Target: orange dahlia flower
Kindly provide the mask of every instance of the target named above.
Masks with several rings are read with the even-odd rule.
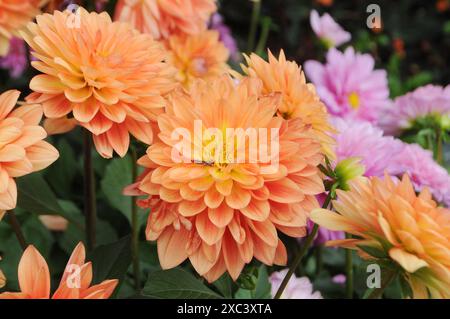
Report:
[[[171,36],[168,41],[167,47],[170,52],[168,62],[178,70],[177,80],[187,87],[196,79],[210,80],[228,72],[229,68],[227,61],[229,57],[229,51],[219,39],[219,33],[216,31],[205,31],[195,35],[179,35]]]
[[[121,156],[125,155],[129,146],[129,133],[144,143],[150,144],[153,136],[151,126],[147,124],[161,112],[165,102],[163,96],[173,88],[173,70],[162,61],[166,58],[166,52],[162,46],[148,35],[140,34],[126,23],[112,22],[107,13],[89,13],[80,7],[75,15],[67,11],[63,12],[55,11],[53,15],[45,14],[37,17],[37,24],[31,23],[22,35],[33,50],[33,55],[40,61],[33,61],[32,65],[44,74],[37,75],[30,81],[30,88],[35,92],[27,98],[29,102],[42,103],[45,117],[57,119],[70,115],[82,126],[92,132],[96,148],[104,158],[112,158],[113,150]]]
[[[303,72],[297,63],[293,61],[287,61],[283,51],[280,52],[278,60],[269,50],[269,58],[268,62],[255,54],[245,57],[248,66],[242,65],[243,71],[249,76],[261,79],[263,83],[262,94],[268,94],[279,91],[282,95],[282,101],[277,111],[278,115],[286,119],[293,119],[300,118],[306,125],[311,125],[314,132],[319,138],[325,152],[329,157],[334,158],[334,151],[331,149],[334,142],[330,135],[335,132],[329,121],[329,116],[325,105],[321,102],[313,84],[307,83]]]
[[[151,35],[156,39],[167,38],[171,35],[176,34],[195,34],[207,29],[207,23],[211,15],[215,12],[217,8],[214,0],[123,0],[119,0],[116,6],[115,13],[115,20],[131,23],[137,30]]]
[[[58,151],[48,143],[42,140],[48,135],[45,131],[39,124],[43,115],[41,106],[36,104],[22,106],[14,109],[21,92],[14,90],[10,90],[0,95],[0,219],[4,212],[15,208],[17,200],[17,190],[14,178],[23,176],[45,168],[54,162],[59,156]]]
[[[79,243],[73,252],[69,260],[59,286],[51,298],[54,299],[109,299],[118,283],[118,280],[107,280],[94,286],[90,286],[93,275],[91,262],[85,263],[85,249],[82,243]],[[18,269],[18,279],[21,292],[5,292],[0,294],[0,299],[50,299],[50,275],[48,266],[45,260],[39,252],[34,246],[30,245],[25,251],[20,261]]]
[[[0,56],[3,56],[7,54],[9,50],[9,44],[11,37],[19,35],[19,31],[30,21],[37,15],[40,13],[40,6],[46,1],[38,0],[0,0]]]
[[[337,191],[338,200],[332,201],[337,213],[322,209],[314,210],[311,215],[311,219],[320,225],[332,230],[344,231],[355,236],[354,239],[331,241],[327,245],[336,245],[357,250],[365,258],[377,260],[383,256],[383,260],[390,260],[402,270],[402,275],[410,284],[415,298],[427,298],[429,295],[434,298],[450,298],[450,210],[438,206],[426,188],[417,196],[407,174],[401,181],[397,182],[387,175],[383,180],[375,177],[370,179],[360,178],[351,182],[349,192]]]
[[[147,240],[157,240],[158,255],[163,269],[175,267],[188,258],[197,272],[212,283],[227,270],[235,281],[245,265],[255,258],[268,265],[286,263],[286,250],[278,235],[278,231],[293,237],[304,237],[308,212],[319,206],[314,196],[324,191],[323,182],[317,166],[324,160],[320,145],[313,131],[299,119],[289,121],[273,116],[279,104],[280,98],[278,94],[263,96],[261,92],[261,82],[257,79],[244,79],[238,84],[227,75],[208,83],[200,80],[195,82],[188,92],[178,90],[170,96],[166,112],[158,118],[160,141],[149,147],[146,155],[137,162],[147,169],[135,186],[127,190],[128,194],[145,194],[149,197],[138,202],[143,207],[150,207],[152,211],[148,220],[146,232]],[[184,150],[178,158],[176,153],[180,150],[177,139],[171,134],[182,131]],[[260,152],[264,148],[268,155],[265,159],[260,153],[252,158],[252,152],[258,151],[258,144]],[[250,133],[246,136],[231,135],[230,129]],[[228,138],[222,140],[214,134],[225,134]],[[198,120],[202,124],[199,130]]]

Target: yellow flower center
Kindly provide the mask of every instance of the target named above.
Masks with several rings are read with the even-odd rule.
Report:
[[[352,92],[348,97],[348,101],[351,107],[356,110],[360,107],[360,100],[359,96],[356,92]]]

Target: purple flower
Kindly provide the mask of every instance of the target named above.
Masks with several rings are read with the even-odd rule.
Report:
[[[411,128],[417,118],[423,118],[427,116],[433,116],[439,118],[442,116],[450,117],[450,84],[444,88],[436,85],[426,85],[395,99],[394,103],[386,108],[380,121],[380,127],[382,127],[387,134],[394,135],[399,135],[403,130]]]
[[[313,292],[313,285],[307,277],[302,277],[298,278],[293,276],[288,283],[281,297],[283,299],[324,299],[319,291]],[[288,271],[288,269],[284,269],[284,270],[277,272],[272,273],[269,280],[271,284],[271,293],[273,297],[276,293]]]
[[[216,13],[211,16],[210,28],[215,30],[219,32],[219,38],[227,48],[230,51],[230,55],[233,60],[237,62],[241,59],[238,47],[229,27],[223,23],[223,18],[220,14]]]
[[[341,284],[341,285],[346,283],[346,276],[343,274],[339,274],[332,277],[332,282],[336,284]]]
[[[315,33],[321,40],[325,44],[327,48],[334,47],[338,46],[351,40],[351,36],[349,32],[345,31],[340,25],[336,23],[332,17],[328,13],[322,14],[321,18],[316,10],[312,10],[310,14],[310,23],[312,28]]]
[[[26,53],[27,55],[25,44],[23,40],[18,38],[12,38],[10,41],[9,51],[7,55],[3,57],[0,57],[0,68],[8,69],[11,77],[13,78],[17,78],[21,76],[27,67],[28,63]]]
[[[390,164],[391,160],[402,152],[405,146],[403,142],[390,136],[383,136],[383,131],[367,122],[345,120],[338,118],[334,118],[332,122],[334,126],[338,131],[335,137],[336,141],[336,151],[337,162],[350,157],[357,157],[361,159],[361,164],[365,166],[365,171],[364,175],[368,177],[373,176],[383,177],[385,172],[392,173],[393,171]]]
[[[416,191],[420,191],[427,187],[436,200],[450,207],[450,176],[447,171],[436,162],[434,161],[432,153],[416,144],[406,144],[401,153],[391,159],[389,164],[392,175],[400,175],[407,173],[410,177]]]
[[[387,75],[385,70],[374,70],[374,60],[371,55],[355,53],[354,48],[350,47],[343,53],[333,48],[328,51],[327,56],[327,61],[324,65],[316,61],[306,61],[304,67],[306,74],[315,85],[318,93],[332,115],[344,118],[366,120],[374,123],[378,120],[380,112],[389,102],[389,93],[387,81]]]

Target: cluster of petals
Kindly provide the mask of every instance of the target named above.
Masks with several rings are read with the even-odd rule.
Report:
[[[193,35],[174,35],[169,38],[167,42],[167,48],[169,52],[168,63],[178,70],[177,79],[183,85],[188,87],[194,80],[198,79],[211,80],[228,72],[229,68],[227,61],[229,57],[229,51],[219,39],[219,34],[217,31],[209,30]]]
[[[15,0],[0,0],[0,56],[5,56],[9,51],[11,38],[19,35],[19,31],[38,14],[40,13],[40,5],[44,2],[41,0],[23,0],[19,1]]]
[[[376,261],[378,258],[389,259],[402,270],[401,275],[410,283],[414,298],[450,298],[450,210],[438,206],[426,187],[418,196],[407,174],[400,181],[387,175],[383,179],[376,177],[369,178],[361,177],[352,181],[350,191],[337,191],[337,200],[333,201],[333,206],[336,212],[322,209],[314,210],[311,214],[311,219],[318,224],[332,230],[341,231],[353,235],[353,239],[345,239],[328,242],[328,245],[345,247],[351,249],[356,249],[363,258]]]
[[[206,29],[207,24],[212,14],[217,10],[215,0],[185,0],[181,1],[177,0],[119,0],[116,6],[115,13],[115,20],[128,22],[141,32],[152,35],[156,39],[167,39],[170,35],[177,34],[196,34]]]
[[[274,115],[280,103],[280,94],[262,95],[262,81],[254,78],[246,78],[237,83],[227,75],[210,82],[198,81],[187,91],[178,90],[170,96],[166,112],[157,119],[160,130],[159,141],[150,146],[146,155],[137,162],[146,169],[137,183],[128,188],[126,194],[148,195],[137,202],[143,207],[151,207],[152,212],[148,219],[146,233],[148,240],[157,240],[158,255],[163,269],[175,267],[188,258],[197,272],[211,282],[217,279],[227,270],[235,281],[245,265],[255,258],[268,265],[276,264],[283,265],[287,260],[286,250],[278,235],[278,231],[292,237],[305,236],[307,218],[310,211],[318,206],[315,196],[324,191],[323,180],[318,168],[324,157],[320,144],[310,125],[305,125],[300,119],[286,120]],[[264,169],[272,164],[261,161],[230,161],[227,154],[221,153],[225,161],[215,161],[216,157],[209,158],[194,152],[194,158],[181,162],[174,160],[172,152],[178,145],[170,136],[174,130],[181,127],[190,132],[189,144],[195,146],[194,120],[201,120],[205,129],[216,128],[223,130],[230,128],[245,130],[249,128],[279,130],[279,160],[275,172]],[[240,150],[248,154],[250,148],[248,143]]]
[[[37,60],[32,62],[33,67],[43,73],[36,76],[30,81],[30,88],[34,91],[26,101],[42,104],[45,116],[50,119],[62,121],[70,117],[93,134],[94,143],[100,155],[106,158],[112,157],[114,151],[123,157],[126,153],[130,142],[130,134],[146,144],[152,143],[153,139],[152,125],[147,124],[156,119],[157,115],[163,112],[164,96],[174,88],[174,71],[165,62],[166,52],[162,45],[152,39],[150,35],[141,34],[126,23],[112,22],[106,11],[100,14],[88,12],[80,7],[76,13],[55,11],[53,15],[46,14],[37,16],[37,23],[30,23],[22,35],[33,50],[32,54]]]
[[[14,179],[43,169],[47,167],[55,161],[59,156],[58,150],[42,139],[47,138],[47,133],[39,124],[43,116],[42,107],[36,104],[30,105],[25,105],[15,108],[20,92],[15,90],[10,90],[0,95],[0,219],[5,211],[16,208],[17,198],[17,187]]]
[[[299,65],[293,61],[287,61],[283,51],[280,52],[278,59],[269,51],[269,59],[266,61],[254,53],[245,57],[247,65],[241,65],[244,73],[251,77],[260,79],[263,83],[262,94],[281,93],[282,100],[277,110],[277,114],[286,119],[301,119],[303,123],[311,126],[315,134],[320,141],[326,155],[332,158],[334,157],[332,149],[334,142],[331,136],[335,131],[329,121],[329,115],[325,106],[321,101],[313,84],[306,82],[305,76]]]
[[[420,87],[415,90],[395,99],[394,103],[387,105],[380,120],[379,126],[388,134],[393,135],[400,135],[403,131],[411,128],[417,119],[428,117],[434,117],[438,118],[443,116],[447,117],[447,123],[450,116],[450,84],[445,87],[432,84]]]
[[[304,66],[305,72],[308,77],[316,86],[317,92],[321,99],[326,105],[330,114],[340,117],[347,118],[354,120],[364,120],[375,123],[379,120],[381,112],[390,104],[387,78],[387,74],[385,70],[374,70],[375,61],[371,55],[357,53],[352,47],[348,47],[343,53],[332,47],[326,55],[326,63],[323,64],[317,61],[310,60],[305,62]]]
[[[51,299],[108,299],[112,294],[118,283],[117,279],[106,280],[98,284],[91,286],[93,277],[92,262],[85,262],[86,255],[84,245],[80,242],[73,252],[67,264],[58,288],[51,297]],[[44,258],[34,246],[30,245],[24,252],[20,261],[18,268],[18,276],[20,292],[5,292],[0,294],[0,299],[50,299],[51,287],[51,280],[48,266]]]

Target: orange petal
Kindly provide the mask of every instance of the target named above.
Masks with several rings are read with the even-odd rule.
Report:
[[[185,247],[189,239],[189,235],[187,231],[183,228],[178,231],[168,226],[163,232],[158,239],[157,244],[158,255],[162,269],[169,269],[177,266],[180,264],[188,257],[186,251]]]
[[[29,245],[25,251],[20,261],[18,269],[18,273],[19,285],[22,293],[29,295],[32,299],[48,299],[50,294],[50,276],[48,267],[46,261],[33,245]]]

